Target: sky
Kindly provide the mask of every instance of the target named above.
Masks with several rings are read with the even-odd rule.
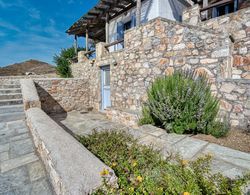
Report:
[[[65,32],[71,25],[96,4],[99,0],[0,0],[0,67],[27,60],[32,59],[40,60],[48,63],[53,64],[53,57],[56,53],[58,54],[62,48],[66,48],[72,46],[73,44],[74,37],[66,34]],[[79,39],[79,45],[84,46],[84,38]]]

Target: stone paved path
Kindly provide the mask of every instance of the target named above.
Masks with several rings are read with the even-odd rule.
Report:
[[[53,116],[57,120],[69,129],[75,134],[80,135],[86,135],[91,133],[93,129],[101,130],[108,129],[122,129],[127,131],[131,134],[138,139],[141,144],[152,144],[158,149],[162,151],[163,155],[167,156],[172,153],[178,153],[185,159],[191,160],[196,158],[201,155],[208,154],[212,154],[214,159],[212,163],[212,170],[215,172],[219,172],[228,177],[233,178],[246,172],[250,171],[250,154],[242,152],[197,139],[195,139],[187,135],[167,134],[164,130],[148,125],[143,126],[138,129],[132,129],[116,123],[114,123],[106,119],[105,115],[98,113],[89,113],[81,114],[78,112],[72,112],[68,113],[67,117]]]
[[[53,194],[44,168],[42,163],[36,154],[32,139],[24,120],[25,116],[22,109],[22,100],[14,101],[7,98],[14,95],[5,95],[6,99],[4,104],[0,105],[0,195],[18,195],[22,194],[27,195],[29,194],[34,195],[48,195]],[[4,88],[4,92],[5,90],[10,94],[13,89],[8,89],[4,86],[0,86],[0,88]],[[8,85],[8,88],[19,87],[18,85]],[[2,96],[0,92],[0,99],[2,100],[3,94]]]

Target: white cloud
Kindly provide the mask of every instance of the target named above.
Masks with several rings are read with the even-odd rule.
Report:
[[[40,19],[41,18],[40,13],[40,11],[35,8],[31,8],[27,11],[29,12],[29,16],[34,19]]]
[[[8,22],[3,20],[0,18],[0,27],[1,27],[5,29],[14,31],[19,32],[20,32],[20,29],[16,26]]]
[[[13,7],[23,7],[23,3],[22,0],[17,0],[14,2],[9,1],[11,0],[0,0],[0,7],[4,8]]]

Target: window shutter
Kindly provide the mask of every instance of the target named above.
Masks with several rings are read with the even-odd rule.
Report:
[[[123,22],[118,22],[117,25],[117,40],[120,40],[124,38],[124,26]]]
[[[132,16],[131,21],[131,26],[132,28],[136,26],[136,15],[135,12]]]

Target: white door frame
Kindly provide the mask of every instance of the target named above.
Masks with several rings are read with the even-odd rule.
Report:
[[[106,108],[111,106],[111,102],[110,98],[111,94],[110,87],[110,65],[106,65],[101,67],[101,99],[102,97],[101,104],[101,109],[103,112]],[[109,71],[109,78],[107,81],[106,78],[107,80],[106,76],[106,72]],[[109,83],[104,83],[107,82]]]

